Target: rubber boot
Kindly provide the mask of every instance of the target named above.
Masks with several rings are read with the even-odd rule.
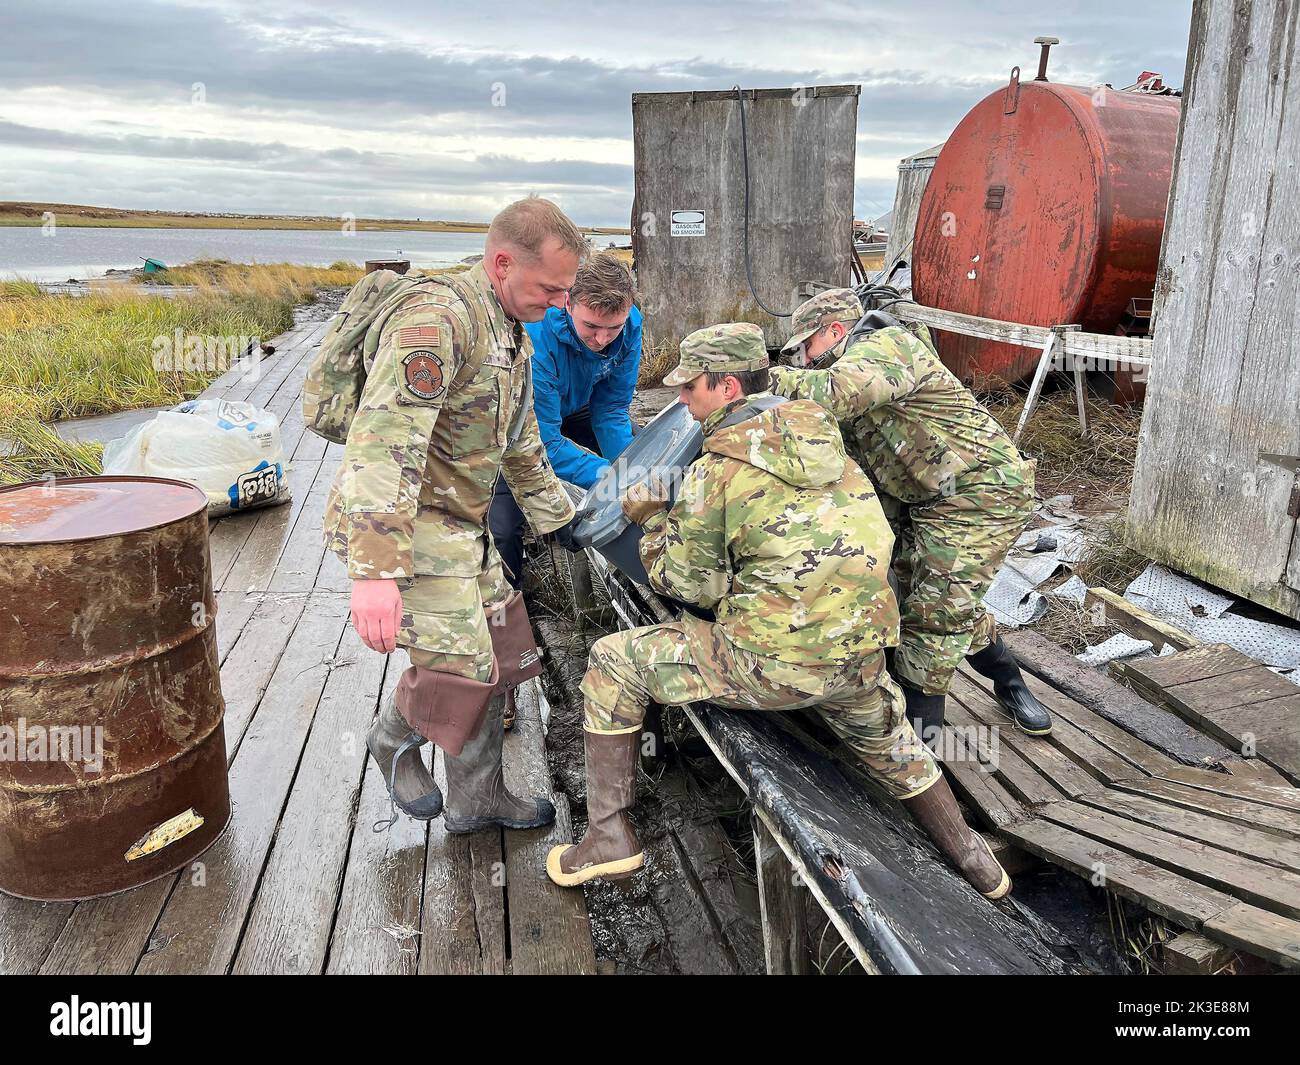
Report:
[[[918,737],[932,750],[938,749],[942,735],[946,704],[946,695],[928,695],[900,680],[898,683],[904,694],[906,706],[905,711]]]
[[[627,878],[644,864],[644,854],[626,812],[634,802],[636,768],[639,754],[640,726],[617,732],[584,731],[587,784],[588,828],[580,844],[554,847],[547,856],[547,874],[560,886],[574,887],[596,878],[612,880]]]
[[[420,747],[428,741],[411,727],[397,710],[395,693],[384,705],[367,734],[367,747],[381,772],[388,787],[393,810],[390,820],[375,823],[375,831],[381,831],[395,822],[397,809],[416,819],[429,820],[437,816],[443,809],[443,796],[420,755]]]
[[[542,796],[522,800],[508,791],[503,780],[502,757],[504,734],[502,718],[507,696],[504,692],[492,697],[485,717],[476,734],[466,741],[459,756],[445,755],[446,781],[445,830],[452,834],[463,834],[494,826],[516,829],[536,828],[553,823],[556,814],[554,805]]]
[[[1050,734],[1052,727],[1052,719],[1047,709],[1027,687],[1017,663],[999,635],[993,644],[978,653],[968,656],[967,660],[978,673],[993,681],[995,697],[1004,709],[1011,714],[1016,726],[1029,735],[1042,736]]]
[[[1009,876],[994,856],[986,841],[966,824],[962,817],[955,797],[946,779],[942,776],[920,795],[901,800],[903,805],[923,827],[941,851],[976,889],[990,899],[998,899],[1009,893],[1012,885]]]

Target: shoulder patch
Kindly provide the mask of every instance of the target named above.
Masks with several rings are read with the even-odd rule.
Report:
[[[443,362],[435,352],[425,349],[417,349],[404,354],[401,359],[402,380],[406,390],[417,402],[428,402],[438,399],[445,390]],[[431,329],[436,332],[438,327],[427,327],[416,327],[425,330]]]

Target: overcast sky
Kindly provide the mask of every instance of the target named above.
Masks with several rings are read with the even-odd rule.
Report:
[[[1057,82],[1126,86],[1147,68],[1182,86],[1191,0],[1096,0],[1090,3],[969,2],[965,0],[709,0],[507,3],[422,0],[216,0],[4,0],[0,10],[0,198],[156,209],[478,219],[529,191],[555,198],[582,224],[627,225],[632,194],[631,92],[860,83],[856,179],[858,216],[873,217],[890,209],[898,158],[941,141],[979,99],[1005,82],[1012,65],[1035,71],[1037,34],[1059,37],[1048,74]]]

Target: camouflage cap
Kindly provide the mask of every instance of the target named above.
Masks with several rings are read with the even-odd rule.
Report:
[[[664,378],[664,385],[677,386],[687,383],[706,371],[741,371],[762,369],[770,366],[763,331],[756,325],[745,322],[714,325],[695,331],[681,341],[679,365]]]
[[[793,312],[792,321],[793,333],[782,349],[784,353],[803,343],[811,336],[834,322],[855,322],[863,316],[863,309],[860,301],[852,288],[838,288],[821,292],[804,302]]]

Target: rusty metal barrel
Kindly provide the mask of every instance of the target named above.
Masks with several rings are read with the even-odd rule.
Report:
[[[140,477],[59,478],[0,489],[0,891],[41,901],[86,899],[134,888],[187,865],[214,841],[229,821],[230,805],[204,493],[186,482]]]

